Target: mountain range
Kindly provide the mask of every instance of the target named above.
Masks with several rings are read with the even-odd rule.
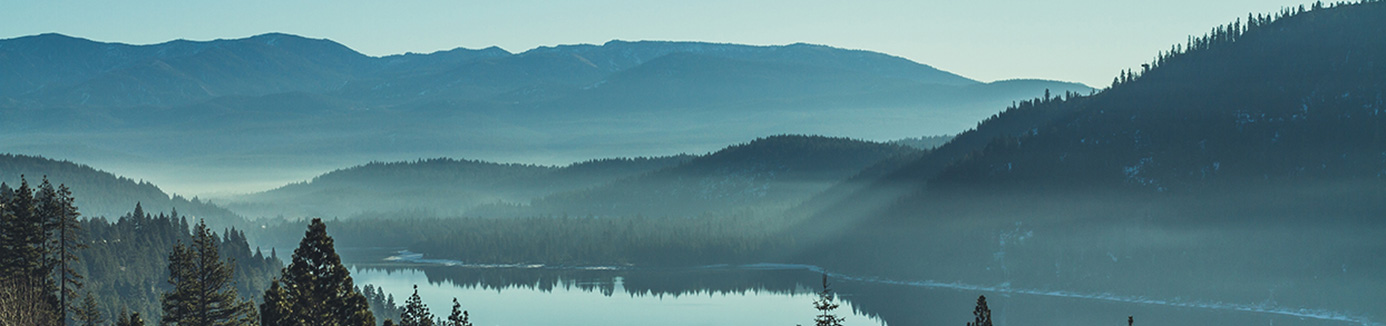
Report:
[[[1381,111],[1386,93],[1386,2],[1371,1],[1251,16],[1175,46],[1138,71],[1124,71],[1103,91],[1058,88],[1042,81],[979,83],[891,56],[810,45],[759,47],[697,43],[627,42],[542,48],[516,54],[493,48],[378,58],[347,54],[295,70],[293,77],[336,82],[232,87],[218,81],[167,103],[140,102],[146,95],[92,97],[94,102],[73,102],[75,86],[55,86],[99,69],[75,67],[44,82],[9,82],[6,89],[33,89],[5,99],[9,126],[67,124],[40,130],[113,130],[120,124],[163,137],[181,137],[216,157],[264,156],[276,159],[342,153],[341,160],[398,150],[461,149],[482,146],[505,151],[619,144],[665,148],[666,136],[686,144],[724,142],[708,154],[596,160],[566,165],[499,164],[489,160],[438,159],[357,165],[227,203],[234,210],[343,216],[375,204],[384,210],[433,205],[436,212],[499,216],[541,215],[680,217],[701,214],[780,218],[799,223],[783,232],[794,241],[788,261],[814,264],[832,272],[888,280],[936,280],[1027,293],[1104,293],[1096,296],[1199,307],[1207,302],[1247,303],[1244,310],[1330,315],[1363,322],[1381,318],[1386,230],[1386,140]],[[1051,90],[966,122],[974,127],[927,151],[886,143],[820,136],[745,136],[810,120],[846,129],[887,129],[891,117],[933,118],[922,106],[996,102],[1005,87],[1030,90],[1037,85]],[[341,51],[330,42],[271,35],[232,41],[172,42],[188,48],[219,44]],[[197,64],[169,64],[171,71],[189,71]],[[85,119],[43,118],[54,111]],[[910,137],[930,134],[917,125]]]
[[[498,48],[370,57],[335,42],[275,33],[234,40],[174,41],[151,45],[103,43],[55,33],[0,40],[0,145],[0,151],[68,158],[150,177],[184,192],[217,188],[248,191],[263,185],[294,180],[280,175],[306,176],[367,161],[461,156],[496,161],[518,161],[557,165],[608,157],[663,156],[714,151],[728,144],[778,134],[818,134],[880,141],[960,132],[1004,105],[1049,91],[1089,93],[1092,89],[1080,84],[1038,80],[1015,80],[984,83],[888,54],[808,44],[765,46],[688,42],[640,41],[542,47],[515,54]]]

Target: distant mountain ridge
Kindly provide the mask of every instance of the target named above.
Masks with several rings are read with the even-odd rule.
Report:
[[[265,192],[228,199],[223,205],[242,214],[259,217],[281,215],[292,218],[305,216],[348,217],[370,213],[477,217],[606,216],[690,217],[705,214],[741,214],[752,211],[774,216],[780,211],[882,160],[916,154],[920,150],[900,145],[819,136],[783,135],[760,138],[707,154],[644,158],[613,158],[587,161],[564,166],[495,163],[475,160],[434,159],[399,162],[376,162],[329,172],[305,182],[295,183]]]
[[[805,44],[762,46],[692,42],[630,41],[544,47],[514,54],[496,47],[370,57],[332,41],[274,33],[239,39],[204,41],[174,41],[150,45],[104,43],[56,34],[0,40],[0,140],[0,151],[60,157],[101,165],[203,167],[311,170],[389,158],[463,157],[547,157],[546,164],[559,165],[601,157],[661,156],[715,150],[726,144],[778,134],[817,134],[879,141],[960,131],[1017,99],[1033,97],[1044,92],[1091,92],[1082,84],[1037,80],[980,82],[889,54]],[[224,177],[204,172],[189,176],[162,175],[173,169],[153,169],[147,174],[166,180]],[[229,156],[243,162],[227,167]]]
[[[149,45],[98,42],[57,34],[43,34],[0,41],[0,80],[0,91],[10,102],[78,106],[173,106],[221,96],[236,95],[256,96],[286,92],[329,92],[367,90],[366,94],[388,92],[417,78],[439,82],[428,85],[458,86],[458,80],[473,79],[479,82],[493,82],[502,77],[521,78],[500,84],[513,88],[549,84],[583,86],[597,82],[604,75],[629,69],[673,53],[688,53],[708,56],[825,67],[871,73],[932,84],[964,85],[978,82],[900,58],[872,52],[837,49],[820,45],[754,46],[709,43],[646,41],[636,42],[612,41],[602,45],[571,45],[539,48],[516,54],[494,47],[478,50],[460,48],[426,54],[406,54],[377,57],[366,56],[331,40],[313,39],[272,32],[241,39],[202,41],[179,40]],[[440,89],[411,87],[408,92],[430,93]],[[467,90],[453,90],[466,99]],[[478,65],[492,66],[492,71]]]
[[[228,199],[224,205],[240,213],[258,217],[334,217],[347,218],[366,213],[386,213],[409,212],[443,216],[459,216],[473,208],[485,204],[526,202],[532,198],[554,193],[593,187],[624,178],[678,165],[690,159],[688,154],[668,157],[599,159],[562,166],[548,166],[441,158],[403,162],[374,162],[325,173],[305,182],[295,183],[267,191]]]

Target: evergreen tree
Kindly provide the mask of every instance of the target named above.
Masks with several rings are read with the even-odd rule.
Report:
[[[276,304],[286,308],[286,315],[273,323],[265,323],[261,326],[313,326],[317,325],[346,326],[374,326],[375,319],[369,308],[365,298],[356,288],[347,268],[341,264],[340,258],[335,252],[333,240],[327,233],[325,224],[319,219],[313,219],[298,247],[294,252],[289,266],[284,269],[279,282],[282,286],[282,299],[276,299]],[[267,298],[277,295],[266,292]]]
[[[5,197],[4,202],[0,202],[0,293],[0,322],[15,325],[59,325],[63,316],[55,294],[57,290],[49,274],[47,259],[48,239],[45,226],[45,220],[38,210],[33,190],[22,176],[19,189],[0,189],[0,197]]]
[[[45,228],[50,240],[46,265],[52,271],[57,287],[58,307],[65,310],[73,306],[77,291],[82,285],[81,281],[83,276],[76,272],[74,266],[78,260],[77,251],[87,247],[80,241],[81,227],[77,219],[80,214],[77,209],[71,191],[64,184],[55,189],[45,178],[39,189],[37,197],[39,213],[45,217]]]
[[[814,301],[814,306],[820,313],[815,317],[815,326],[842,326],[842,321],[846,318],[838,317],[832,312],[840,305],[834,302],[835,296],[830,289],[826,273],[822,278],[822,285],[823,289],[819,294],[819,298]]]
[[[969,326],[992,326],[991,313],[987,305],[985,296],[979,296],[974,312],[974,321],[967,324]]]
[[[21,186],[14,192],[6,206],[6,214],[3,227],[3,238],[0,238],[0,248],[3,248],[3,257],[0,257],[0,267],[4,268],[4,275],[20,277],[45,278],[48,274],[45,268],[45,260],[47,253],[47,236],[45,232],[45,222],[43,217],[37,209],[33,190],[26,181],[21,178]]]
[[[97,301],[89,292],[83,298],[82,302],[79,306],[73,307],[73,317],[76,325],[87,326],[97,326],[102,325],[105,321],[101,313]]]
[[[216,236],[209,231],[204,222],[199,222],[194,229],[191,247],[178,243],[169,257],[169,283],[174,286],[171,291],[163,294],[161,298],[164,315],[162,319],[162,325],[193,325],[204,326],[247,325],[253,323],[252,316],[254,310],[251,302],[240,297],[232,284],[233,266],[220,258]]]
[[[469,320],[469,315],[467,311],[462,310],[460,304],[456,298],[453,298],[453,306],[450,314],[447,318],[445,326],[472,326]]]
[[[259,305],[260,321],[261,326],[288,325],[292,324],[289,320],[291,313],[287,297],[287,293],[280,285],[279,280],[274,280],[266,291],[263,297],[263,302]]]
[[[417,285],[415,285],[413,293],[410,298],[406,300],[404,310],[400,317],[399,326],[434,326],[434,318],[427,307],[422,301],[418,293]]]

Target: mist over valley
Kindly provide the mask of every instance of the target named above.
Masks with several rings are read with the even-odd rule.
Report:
[[[708,42],[632,41],[546,46],[518,52],[492,47],[370,57],[332,40],[275,32],[243,38],[133,45],[48,33],[0,40],[0,286],[0,326],[90,324],[362,325],[645,324],[987,325],[1381,325],[1386,318],[1386,146],[1386,2],[1299,5],[1231,20],[1116,74],[1108,86],[1029,78],[983,82],[891,54],[814,44],[752,45]]]

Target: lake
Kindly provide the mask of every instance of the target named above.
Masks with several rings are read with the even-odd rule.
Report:
[[[813,266],[768,264],[663,269],[644,269],[628,267],[570,267],[535,265],[470,265],[452,261],[425,260],[413,253],[393,254],[389,261],[379,254],[343,253],[357,285],[371,284],[382,288],[401,304],[418,284],[420,296],[435,314],[446,315],[455,296],[477,325],[811,325],[817,312],[812,308],[823,274]],[[972,320],[972,310],[979,295],[987,295],[995,325],[1125,325],[1127,316],[1135,316],[1136,325],[1297,325],[1312,326],[1381,325],[1372,321],[1331,312],[1278,308],[1262,305],[1200,302],[1020,289],[938,282],[882,280],[830,273],[831,286],[841,299],[837,314],[846,318],[845,325],[963,325]]]

